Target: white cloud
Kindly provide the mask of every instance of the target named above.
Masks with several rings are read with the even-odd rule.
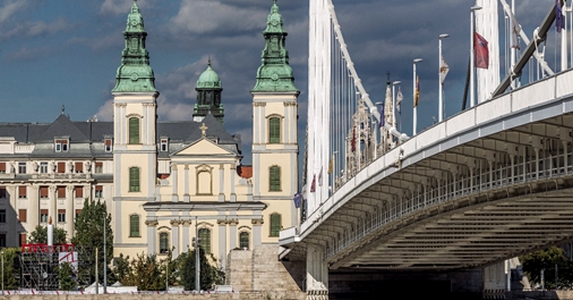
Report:
[[[107,101],[100,107],[95,115],[99,121],[113,121],[113,99],[111,99]]]
[[[11,1],[5,1],[6,4],[0,7],[0,24],[5,22],[12,17],[22,11],[28,6],[29,2],[26,0],[13,0]]]
[[[124,14],[129,11],[130,8],[132,4],[132,2],[130,1],[106,0],[102,4],[100,8],[100,12],[103,14],[111,13],[114,14]],[[140,5],[139,2],[138,5]]]

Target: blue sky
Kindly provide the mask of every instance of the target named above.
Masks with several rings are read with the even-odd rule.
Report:
[[[132,0],[99,0],[89,1],[67,0],[1,0],[0,5],[0,83],[2,113],[0,122],[51,122],[58,116],[63,103],[72,120],[83,121],[95,115],[101,120],[111,120],[111,91],[124,44],[122,34]],[[156,86],[161,94],[158,103],[159,120],[190,120],[195,99],[195,86],[198,76],[206,67],[208,56],[213,60],[212,67],[221,77],[224,90],[222,100],[225,107],[225,124],[230,132],[242,134],[244,155],[250,156],[251,127],[251,90],[264,44],[262,33],[272,0],[138,0],[148,34],[147,45],[156,79]],[[349,50],[361,78],[373,101],[383,100],[387,71],[391,72],[392,80],[401,80],[405,101],[403,108],[404,132],[411,134],[411,68],[413,58],[421,56],[425,60],[418,67],[422,89],[418,130],[433,124],[432,116],[437,116],[437,46],[439,33],[450,33],[450,38],[444,40],[444,55],[451,69],[444,88],[448,117],[460,110],[469,50],[469,9],[475,1],[439,0],[413,1],[384,0],[333,0]],[[308,27],[308,0],[278,0],[288,33],[287,46],[296,79],[296,85],[301,91],[299,111],[301,133],[306,126]],[[516,9],[519,20],[528,34],[541,22],[554,0],[518,0]],[[548,48],[555,42],[548,40]],[[244,161],[250,163],[250,157]]]

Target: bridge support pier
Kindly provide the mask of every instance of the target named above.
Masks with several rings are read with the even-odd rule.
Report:
[[[328,300],[328,266],[324,259],[325,253],[324,247],[315,244],[307,246],[306,269],[306,284],[307,300]]]
[[[507,274],[506,261],[501,261],[491,265],[483,268],[483,293],[484,299],[496,299],[500,296],[504,296],[507,288]]]

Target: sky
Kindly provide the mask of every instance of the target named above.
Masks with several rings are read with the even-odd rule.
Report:
[[[102,121],[112,121],[111,93],[124,46],[123,33],[132,0],[93,0],[89,1],[67,0],[0,0],[0,122],[52,122],[59,116],[62,106],[73,121],[84,121],[95,116]],[[251,162],[250,154],[252,115],[251,94],[264,43],[262,33],[273,0],[139,0],[138,4],[144,19],[151,65],[154,70],[156,87],[160,93],[157,112],[159,121],[191,120],[196,97],[195,87],[198,77],[206,68],[210,56],[213,68],[220,76],[223,87],[222,100],[225,110],[225,126],[231,134],[241,134],[246,165]],[[417,66],[421,91],[418,125],[418,132],[431,125],[437,116],[438,72],[438,36],[445,32],[451,36],[443,41],[443,54],[451,69],[443,86],[447,117],[460,112],[469,54],[469,12],[474,0],[433,0],[419,1],[383,0],[333,0],[342,31],[357,72],[373,102],[383,100],[388,71],[392,81],[401,80],[405,100],[403,107],[403,133],[411,134],[412,59],[420,57],[425,60]],[[302,145],[306,125],[308,36],[308,0],[277,0],[288,34],[286,45],[296,80],[295,84],[301,92],[299,99],[299,138]],[[539,25],[555,1],[551,0],[517,0],[515,11],[518,19],[528,36]],[[550,66],[554,66],[555,31],[551,30],[547,43],[546,56]]]

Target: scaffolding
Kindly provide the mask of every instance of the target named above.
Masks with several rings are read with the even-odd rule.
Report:
[[[83,252],[83,247],[76,247],[72,244],[62,244],[51,246],[44,244],[23,244],[20,256],[20,284],[21,288],[25,288],[48,291],[53,290],[57,290],[59,287],[58,272],[60,263],[65,262],[70,262],[74,266],[75,270],[82,269],[85,264],[90,262],[78,260],[78,257],[86,257]],[[79,277],[80,281],[84,278]]]

